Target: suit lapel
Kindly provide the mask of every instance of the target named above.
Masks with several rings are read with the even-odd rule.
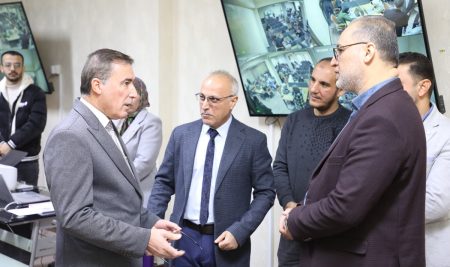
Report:
[[[397,78],[389,82],[378,90],[371,96],[367,100],[358,112],[352,119],[352,120],[347,123],[341,132],[324,155],[315,169],[312,174],[312,177],[315,177],[320,169],[336,146],[340,141],[343,137],[347,136],[349,131],[353,128],[354,124],[359,120],[361,116],[363,116],[369,106],[376,102],[380,99],[389,94],[399,90],[404,90],[401,84],[400,79]]]
[[[438,130],[439,126],[439,116],[440,114],[436,106],[433,106],[433,109],[430,114],[429,114],[427,119],[425,119],[424,124],[424,128],[426,135],[427,142],[428,144],[430,140],[435,134]]]
[[[122,136],[123,141],[125,144],[127,143],[135,136],[137,132],[140,128],[142,123],[146,116],[146,112],[144,112],[140,111],[136,116],[132,123],[130,124],[128,128]]]
[[[140,187],[137,181],[132,172],[128,166],[122,154],[114,142],[111,137],[92,112],[83,104],[78,100],[74,105],[74,110],[78,112],[84,119],[89,126],[88,131],[91,133],[93,137],[98,143],[105,151],[115,165],[128,181],[136,188],[137,192],[141,195]],[[128,154],[124,145],[120,138],[119,139],[124,149],[124,152],[128,159]],[[129,167],[133,168],[133,163],[131,162]]]
[[[192,178],[196,149],[202,128],[202,122],[203,121],[199,120],[193,124],[188,130],[185,135],[184,143],[182,144],[183,148],[182,160],[183,166],[185,166],[183,174],[184,178],[184,186],[186,199],[189,194],[190,186]]]
[[[219,167],[217,176],[216,180],[215,191],[216,193],[220,186],[224,178],[224,177],[231,165],[239,151],[245,139],[245,130],[240,123],[236,119],[232,118],[232,121],[228,133]]]

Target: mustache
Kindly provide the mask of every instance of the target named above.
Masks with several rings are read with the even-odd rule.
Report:
[[[207,112],[202,112],[201,115],[202,116],[206,115],[207,116],[211,116],[213,115]]]

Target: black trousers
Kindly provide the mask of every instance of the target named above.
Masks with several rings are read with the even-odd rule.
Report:
[[[34,160],[34,161],[21,162],[18,164],[16,166],[18,173],[17,177],[19,182],[20,181],[24,181],[28,184],[36,186],[38,181],[39,173],[39,164],[38,160]]]
[[[297,241],[291,241],[286,239],[281,236],[280,235],[280,239],[279,246],[277,254],[278,258],[278,266],[281,267],[299,267],[300,251],[300,243]]]

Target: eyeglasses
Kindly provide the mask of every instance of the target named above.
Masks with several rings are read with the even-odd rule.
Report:
[[[1,65],[6,68],[12,68],[10,67],[14,66],[14,68],[20,68],[22,67],[22,63],[6,63]]]
[[[187,237],[190,241],[194,243],[202,252],[203,250],[203,249],[201,245],[197,242],[194,239],[194,238],[184,232],[180,230],[179,233],[183,234],[181,235]],[[191,263],[192,259],[189,257],[190,256],[185,254],[188,258],[187,258]],[[167,259],[163,258],[162,259],[165,263],[169,263]]]
[[[201,250],[203,250],[202,246],[197,242],[193,239],[194,238],[190,236],[184,232],[180,230],[180,232],[182,235],[186,237],[191,241]]]
[[[219,97],[209,96],[205,96],[205,95],[201,93],[199,93],[195,94],[196,97],[199,102],[204,102],[205,100],[211,103],[215,104],[227,98],[229,98],[234,96],[236,95],[231,95],[223,97],[217,98]]]
[[[351,44],[342,46],[338,46],[334,48],[333,49],[334,56],[336,60],[338,60],[340,55],[341,55],[346,48],[356,45],[364,44],[368,44],[368,42],[358,42]]]

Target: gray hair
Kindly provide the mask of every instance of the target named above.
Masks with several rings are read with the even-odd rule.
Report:
[[[80,91],[82,95],[89,95],[91,90],[91,83],[92,79],[96,78],[100,79],[103,83],[107,81],[111,74],[112,67],[112,63],[120,63],[133,64],[133,59],[129,56],[118,51],[106,48],[97,50],[90,54],[83,68],[81,75],[81,80]]]
[[[376,48],[380,54],[381,59],[386,62],[392,63],[395,68],[398,64],[399,52],[397,38],[395,28],[395,23],[389,20],[382,16],[371,15],[373,16],[366,16],[360,17],[356,19],[352,22],[356,27],[353,36],[357,37],[359,40],[371,42],[375,44]]]
[[[214,76],[223,76],[227,78],[230,82],[232,86],[232,94],[234,95],[238,95],[239,85],[239,84],[236,78],[227,71],[223,70],[215,70],[208,75],[208,78]]]

